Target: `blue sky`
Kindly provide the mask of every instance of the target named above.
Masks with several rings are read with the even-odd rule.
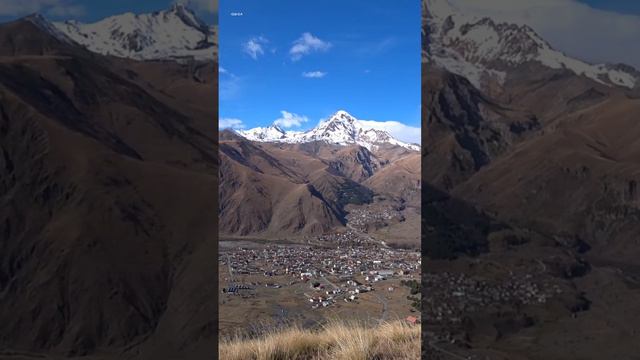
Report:
[[[580,2],[584,3],[594,8],[599,9],[618,12],[619,13],[640,15],[640,1],[632,0],[580,0]]]
[[[269,125],[278,119],[281,126],[289,125],[288,130],[304,130],[317,125],[318,121],[342,109],[363,120],[396,121],[418,128],[420,123],[420,0],[360,0],[290,1],[238,0],[222,2],[220,10],[220,109],[221,125],[241,123],[244,128]]]

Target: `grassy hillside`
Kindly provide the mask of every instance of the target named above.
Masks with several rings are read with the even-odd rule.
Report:
[[[219,358],[231,360],[249,359],[262,360],[290,359],[295,360],[318,360],[322,359],[353,360],[377,359],[381,360],[420,359],[420,325],[415,326],[399,321],[389,322],[373,327],[366,326],[360,323],[334,321],[318,330],[307,330],[299,328],[292,328],[267,334],[258,338],[238,338],[221,341],[219,349]]]

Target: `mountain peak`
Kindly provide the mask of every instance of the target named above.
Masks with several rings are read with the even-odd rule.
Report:
[[[343,122],[352,123],[357,120],[350,114],[347,111],[343,110],[339,110],[331,116],[327,122],[331,122],[336,121]]]
[[[169,9],[164,11],[166,13],[170,14],[174,14],[178,16],[185,16],[197,18],[194,11],[186,4],[182,2],[178,2],[173,4],[172,4]]]
[[[169,12],[184,14],[195,14],[195,11],[190,6],[187,2],[181,1],[182,2],[177,2],[172,4],[169,9]]]
[[[457,8],[447,0],[426,0],[426,12],[431,16],[447,16],[460,12]]]
[[[181,11],[188,10],[188,6],[183,2],[179,1],[172,4],[170,8],[171,11]]]
[[[277,141],[281,141],[287,138],[287,133],[274,123],[266,127],[257,127],[252,129],[246,130],[236,130],[236,132],[243,137],[253,141],[266,142]]]
[[[354,125],[353,124],[358,120],[354,117],[345,110],[339,110],[326,120],[321,122],[320,126],[336,126],[336,124],[342,124],[349,127]]]
[[[334,113],[333,117],[350,116],[348,117],[352,116],[345,110],[339,110]]]
[[[275,124],[267,127],[259,127],[247,130],[242,130],[236,131],[242,136],[252,141],[269,142],[300,143],[319,141],[331,144],[344,146],[353,144],[362,146],[370,150],[374,150],[384,145],[396,145],[410,150],[419,151],[419,145],[405,143],[394,138],[387,132],[383,130],[373,128],[360,121],[344,110],[340,110],[326,120],[322,121],[314,128],[305,132],[291,131],[284,131]]]
[[[38,13],[34,13],[27,16],[23,19],[31,23],[41,30],[56,38],[58,40],[67,44],[74,43],[71,39],[58,29],[47,19],[42,14]]]
[[[25,18],[23,19],[36,23],[45,22],[49,22],[48,21],[41,13],[36,13],[38,12],[25,16]]]
[[[205,31],[208,27],[196,14],[188,5],[182,2],[178,2],[173,4],[168,12],[174,14],[179,18],[187,25],[191,26],[200,30]]]
[[[268,127],[281,133],[284,134],[285,132],[280,126],[275,123],[274,123]]]
[[[42,30],[46,30],[50,29],[51,24],[42,14],[38,13],[34,13],[24,17],[24,20],[29,22],[31,23],[37,27]]]
[[[128,13],[109,17],[94,23],[87,24],[70,21],[52,24],[60,31],[76,42],[97,53],[139,60],[178,59],[190,58],[206,61],[213,60],[215,56],[214,29],[206,24],[185,4],[181,2],[173,5],[168,10],[144,14],[138,14]]]
[[[555,49],[529,26],[497,21],[489,17],[479,17],[461,12],[446,0],[427,0],[426,48],[424,61],[434,63],[452,72],[465,77],[478,88],[482,88],[488,82],[504,83],[507,76],[521,65],[526,63],[535,62],[552,69],[564,69],[572,72],[578,76],[583,76],[605,85],[633,88],[637,82],[637,72],[600,64],[596,65],[572,58]]]

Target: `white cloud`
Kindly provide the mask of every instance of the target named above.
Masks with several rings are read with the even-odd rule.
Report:
[[[382,130],[387,132],[397,139],[402,141],[411,143],[420,144],[421,142],[421,129],[418,127],[414,127],[406,125],[397,121],[381,121],[363,120],[359,121],[364,125],[378,130]]]
[[[74,4],[70,1],[66,0],[0,0],[0,15],[15,16],[19,16],[34,13],[45,13],[54,16],[77,16],[85,14],[84,8],[80,5]]]
[[[327,72],[317,71],[313,71],[309,72],[303,72],[302,75],[303,77],[310,78],[322,78],[326,76],[327,74]]]
[[[226,69],[220,66],[219,67],[219,72],[220,74],[224,74],[228,73]]]
[[[621,62],[640,67],[640,47],[635,46],[640,35],[640,16],[613,12],[593,8],[576,0],[486,0],[482,1],[468,0],[449,0],[453,5],[465,13],[481,16],[489,16],[497,20],[529,25],[555,48],[564,52],[571,56],[591,62]]]
[[[299,60],[303,56],[313,52],[326,51],[331,48],[332,44],[326,41],[324,41],[312,35],[311,33],[305,32],[294,42],[292,47],[289,52],[292,60],[295,61]]]
[[[267,45],[268,41],[269,40],[262,36],[258,36],[260,37],[255,37],[242,44],[243,50],[246,53],[250,56],[255,60],[261,55],[265,54],[264,53],[263,45]]]
[[[175,0],[174,3],[179,4],[183,4],[188,6],[194,9],[208,12],[212,13],[216,13],[218,9],[218,4],[219,0]]]
[[[219,121],[219,128],[222,129],[229,128],[236,129],[240,129],[244,128],[244,124],[242,120],[235,118],[220,118]]]
[[[274,124],[284,128],[297,127],[301,126],[303,122],[304,123],[308,121],[308,117],[288,112],[283,110],[281,111],[282,117],[275,120]]]

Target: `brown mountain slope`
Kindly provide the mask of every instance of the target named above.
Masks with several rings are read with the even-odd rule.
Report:
[[[328,166],[332,172],[338,175],[344,176],[356,182],[360,182],[371,176],[383,166],[387,164],[389,160],[385,157],[387,153],[373,153],[364,147],[356,145],[343,146],[337,145],[332,145],[318,141],[305,143],[296,144],[274,143],[266,143],[261,145],[280,156],[284,161],[289,163],[292,167],[301,168],[303,172],[310,173],[314,171],[318,166],[323,167]],[[288,153],[302,153],[321,162],[321,164],[315,161],[308,163],[299,162],[295,157],[289,161]]]
[[[575,234],[596,248],[598,254],[619,261],[633,261],[639,254],[640,250],[632,239],[638,230],[638,218],[640,206],[637,183],[640,179],[640,128],[636,115],[640,109],[640,101],[629,98],[623,94],[614,94],[609,98],[595,105],[565,116],[552,132],[523,144],[508,155],[482,170],[453,192],[458,196],[470,199],[489,210],[511,219],[529,219],[532,224],[551,233],[564,233]]]
[[[23,21],[0,26],[1,43],[16,50],[11,57],[0,60],[0,222],[0,294],[0,347],[5,355],[13,352],[64,356],[85,355],[116,358],[156,358],[160,355],[171,357],[208,358],[214,345],[215,302],[214,273],[207,270],[216,248],[215,200],[216,196],[217,150],[211,137],[202,130],[209,120],[209,134],[214,131],[217,107],[213,105],[215,82],[209,82],[210,97],[192,109],[178,106],[180,100],[164,101],[143,80],[122,76],[123,65],[77,48],[69,49],[31,23]],[[66,53],[67,57],[38,56],[41,53]],[[15,35],[15,27],[22,29],[20,36]],[[44,39],[40,44],[31,39]]]
[[[538,118],[530,112],[517,107],[501,105],[491,100],[476,89],[463,77],[433,68],[428,71],[423,79],[423,116],[425,120],[423,141],[426,158],[424,166],[428,166],[429,171],[425,173],[425,180],[444,190],[450,190],[509,149],[513,145],[526,138],[540,128]]]
[[[389,163],[372,176],[365,180],[363,184],[372,190],[376,195],[376,203],[371,207],[380,206],[388,206],[396,210],[401,214],[400,221],[390,221],[387,226],[370,229],[370,233],[376,238],[385,239],[387,244],[420,250],[420,229],[422,205],[421,200],[421,158],[420,153],[414,152]]]
[[[419,153],[414,153],[394,161],[389,164],[364,181],[363,184],[379,194],[389,195],[406,200],[406,202],[412,206],[419,206],[420,197],[418,194],[421,187],[421,157]]]
[[[384,160],[378,158],[366,148],[359,146],[349,146],[338,150],[332,157],[328,159],[331,167],[341,174],[357,182],[361,182],[375,174],[384,164]]]
[[[551,69],[533,61],[497,68],[505,73],[505,83],[482,84],[480,90],[430,63],[423,62],[423,129],[427,131],[423,163],[423,249],[429,257],[425,259],[423,280],[427,287],[424,293],[423,341],[429,354],[443,355],[443,349],[464,358],[537,359],[583,359],[634,358],[640,350],[637,340],[640,327],[634,319],[640,315],[639,265],[637,181],[640,174],[637,115],[638,111],[638,90],[604,85],[566,69]],[[428,17],[423,18],[423,44],[433,51],[422,56],[447,56],[445,51],[436,53],[430,33],[449,30],[458,26],[463,34],[475,25],[454,24],[460,19],[453,16],[440,23]],[[518,282],[530,290],[554,284],[556,288],[534,303],[523,300],[513,288]],[[441,309],[444,304],[457,303],[455,294],[465,282],[464,299],[449,318]],[[525,40],[505,42],[516,55],[526,54]],[[470,48],[458,41],[447,44],[451,50],[464,52]],[[512,24],[501,24],[500,36],[520,27]],[[422,7],[442,5],[447,2],[425,0]],[[497,23],[490,19],[476,19],[475,23]],[[534,127],[524,126],[527,119],[535,120]],[[472,62],[482,63],[480,58],[468,58]],[[485,296],[479,304],[471,300]],[[499,61],[511,61],[509,55]]]
[[[472,310],[467,308],[460,316],[467,319],[464,327],[445,329],[461,336],[463,343],[455,352],[469,356],[492,354],[503,358],[556,359],[577,356],[587,359],[633,356],[639,350],[634,338],[640,328],[626,319],[640,313],[638,288],[634,283],[638,276],[637,258],[640,250],[637,240],[639,209],[636,186],[640,172],[639,128],[636,120],[639,104],[636,91],[605,86],[560,70],[542,70],[530,63],[508,76],[504,88],[487,95],[486,91],[469,88],[464,81],[450,81],[451,75],[436,71],[425,72],[424,84],[434,86],[423,91],[424,115],[431,125],[426,127],[431,143],[423,155],[424,186],[423,195],[423,248],[433,259],[427,261],[428,276],[445,277],[449,274],[502,285],[510,283],[509,276],[537,278],[539,283],[555,283],[563,290],[535,306],[501,303],[500,308],[492,308],[493,301]],[[534,128],[513,127],[510,122],[520,114],[537,121]],[[431,324],[428,328],[434,334],[444,330],[442,326]],[[424,296],[429,301],[447,301]]]
[[[222,238],[245,237],[267,239],[299,239],[307,236],[342,231],[348,225],[350,214],[388,214],[387,218],[371,219],[365,224],[360,224],[374,237],[390,245],[411,248],[419,248],[420,238],[420,153],[393,146],[379,148],[374,153],[361,146],[341,146],[318,142],[295,144],[251,142],[230,131],[223,131],[220,136],[221,165],[220,178],[220,229]]]
[[[632,90],[606,86],[561,70],[549,70],[533,64],[526,64],[511,74],[498,97],[490,99],[480,91],[461,81],[450,81],[451,76],[442,71],[434,70],[427,73],[425,84],[433,87],[425,93],[427,117],[431,123],[428,136],[434,138],[428,146],[425,161],[427,181],[449,191],[453,197],[466,200],[510,222],[516,222],[549,234],[572,234],[594,245],[607,244],[598,253],[618,253],[621,257],[633,254],[616,245],[618,239],[627,238],[632,231],[635,217],[635,192],[640,154],[637,123],[635,117],[638,105],[637,94]],[[536,122],[536,127],[521,137],[513,137],[513,122],[509,128],[511,132],[496,127],[487,113],[487,108],[499,109],[504,114],[505,109],[520,109],[505,118],[515,119],[518,114],[529,114]],[[503,144],[500,151],[486,151],[484,146],[468,147],[466,144]],[[482,166],[465,166],[467,158],[484,158]],[[482,128],[493,128],[490,138],[483,135]],[[471,138],[470,142],[460,141],[462,133]],[[458,182],[442,181],[457,178]],[[631,246],[630,241],[620,240]]]
[[[67,56],[82,53],[89,55],[88,51],[72,45],[53,36],[47,32],[46,21],[38,15],[34,15],[26,18],[3,24],[0,30],[0,53],[4,57],[27,56],[31,55],[36,56],[45,56],[52,55]]]
[[[259,236],[267,238],[277,238],[281,236],[299,236],[324,233],[334,228],[344,226],[346,213],[344,207],[350,203],[361,203],[370,201],[372,191],[336,171],[328,161],[303,152],[291,151],[289,147],[282,147],[276,144],[266,144],[254,143],[226,131],[222,136],[220,143],[221,160],[220,177],[220,228],[221,236]]]

